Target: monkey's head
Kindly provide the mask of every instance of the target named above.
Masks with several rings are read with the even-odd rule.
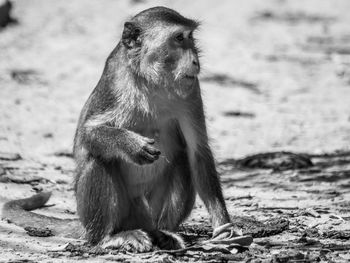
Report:
[[[198,80],[198,76],[200,68],[198,53],[193,36],[193,32],[197,29],[198,23],[190,19],[184,17],[175,11],[164,7],[155,7],[144,11],[138,14],[129,21],[125,23],[122,38],[122,43],[125,48],[131,70],[136,74],[144,78],[156,87],[163,88],[167,88],[182,96],[187,96],[191,91]]]

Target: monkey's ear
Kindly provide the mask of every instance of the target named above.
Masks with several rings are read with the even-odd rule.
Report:
[[[131,22],[125,22],[122,37],[122,43],[129,49],[130,49],[136,46],[139,46],[141,42],[140,38],[141,30],[141,29]]]

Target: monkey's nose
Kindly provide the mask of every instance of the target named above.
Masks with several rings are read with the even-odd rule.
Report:
[[[199,75],[200,67],[198,59],[194,59],[193,58],[192,63],[191,71],[193,71],[193,74],[197,75],[198,73]]]

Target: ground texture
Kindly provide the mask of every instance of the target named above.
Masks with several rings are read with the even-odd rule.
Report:
[[[180,262],[184,261],[213,262],[350,262],[350,15],[350,2],[346,0],[321,0],[294,1],[290,0],[246,1],[125,1],[97,0],[89,1],[19,0],[14,2],[13,16],[18,22],[0,30],[0,203],[15,198],[22,198],[44,190],[52,191],[51,206],[38,210],[38,213],[64,218],[76,218],[76,210],[72,184],[74,165],[71,155],[72,141],[80,109],[99,78],[106,58],[120,37],[123,23],[130,16],[147,7],[162,4],[176,9],[185,15],[200,20],[202,25],[197,37],[202,53],[202,65],[201,82],[209,129],[228,208],[236,224],[255,238],[249,249],[239,247],[219,250],[197,245],[199,241],[209,239],[211,232],[205,209],[199,199],[191,216],[181,228],[181,232],[191,249],[180,251],[155,252],[135,255],[121,252],[87,248],[81,241],[54,236],[38,237],[32,235],[49,235],[49,232],[21,228],[0,220],[0,262],[104,262],[116,260],[127,262]]]

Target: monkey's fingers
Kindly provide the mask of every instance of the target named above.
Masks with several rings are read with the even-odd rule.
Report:
[[[231,223],[227,223],[227,224],[222,225],[214,229],[212,237],[214,239],[218,238],[219,239],[231,237],[237,236],[241,236],[243,235],[242,230],[236,227]]]
[[[229,223],[222,225],[218,227],[213,230],[212,238],[215,238],[216,237],[224,231],[228,229],[228,228],[232,226],[232,223]]]
[[[157,154],[159,153],[152,154],[148,151],[145,149],[144,148],[141,154],[141,155],[146,161],[147,163],[147,160],[150,164],[151,163],[158,159],[160,154],[161,153]]]
[[[150,144],[154,144],[155,142],[155,140],[150,138],[146,138],[147,143]]]
[[[225,245],[236,244],[242,246],[249,246],[253,241],[253,240],[252,236],[248,235],[244,235],[246,236],[238,236],[230,238],[220,239],[222,240],[216,239],[211,239],[203,242],[204,244],[211,243],[209,244],[221,245],[219,244]]]
[[[149,154],[154,155],[160,155],[161,153],[161,151],[154,147],[150,146],[145,146],[141,148],[149,153]]]
[[[243,236],[242,230],[236,227],[231,223],[227,223],[214,229],[213,234],[213,238],[205,242],[215,244],[237,244],[243,246],[248,246],[253,242],[253,238],[249,235],[247,235]]]

